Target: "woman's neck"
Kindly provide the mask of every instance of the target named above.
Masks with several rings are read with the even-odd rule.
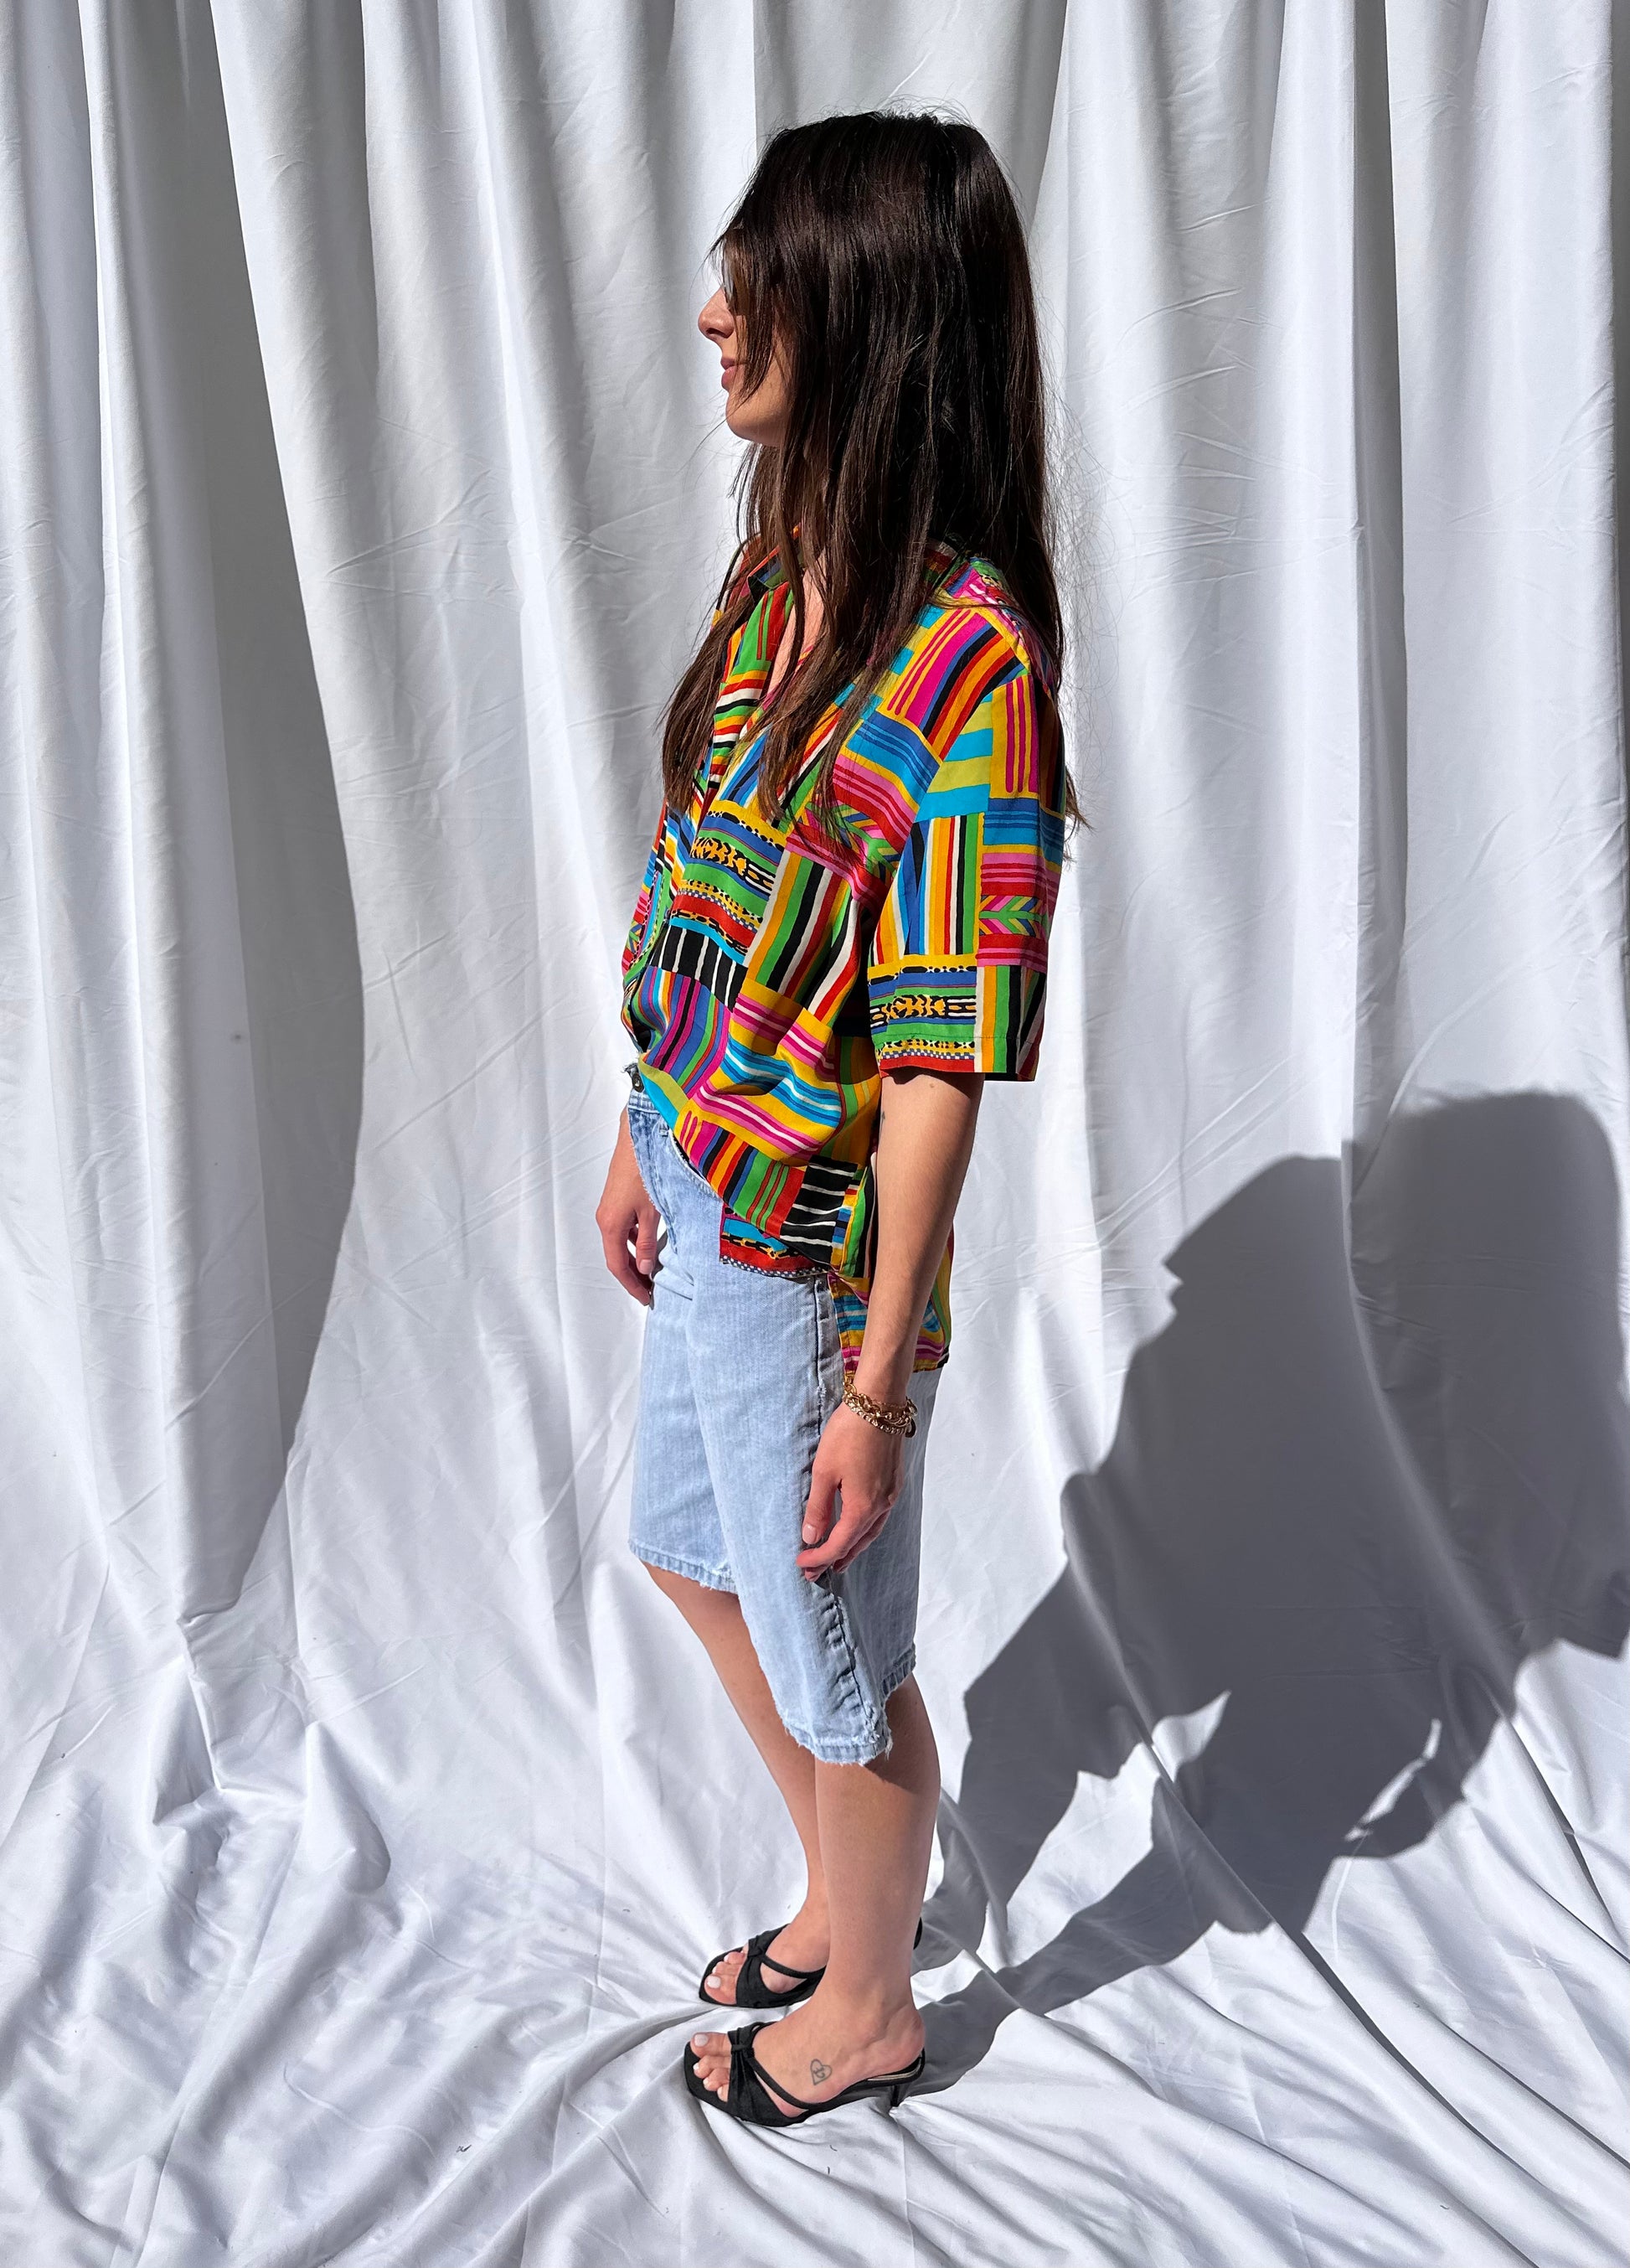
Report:
[[[824,615],[823,602],[813,567],[804,570],[804,621],[803,640],[796,659],[800,661],[810,652],[819,636]],[[796,618],[789,600],[765,692],[765,698],[769,700],[795,664],[787,628]]]

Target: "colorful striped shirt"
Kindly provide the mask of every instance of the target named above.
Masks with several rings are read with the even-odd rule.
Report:
[[[919,1069],[1026,1081],[1034,1076],[1043,1020],[1047,943],[1063,850],[1062,754],[1052,678],[995,569],[938,545],[931,556],[932,587],[911,634],[839,750],[833,785],[851,839],[838,848],[816,831],[809,813],[813,758],[832,733],[842,693],[811,736],[782,824],[767,819],[754,792],[766,734],[758,710],[792,608],[791,582],[774,556],[745,578],[759,600],[731,640],[716,697],[709,759],[684,811],[662,810],[622,957],[623,1022],[639,1048],[638,1079],[690,1163],[722,1199],[721,1256],[767,1272],[828,1272],[848,1371],[858,1363],[875,1238],[874,1154],[883,1072]],[[950,1346],[950,1241],[922,1320],[914,1367],[938,1367]]]

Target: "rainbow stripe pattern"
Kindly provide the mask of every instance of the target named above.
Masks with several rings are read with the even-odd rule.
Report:
[[[791,608],[791,585],[775,556],[745,573],[758,600],[730,644],[716,698],[709,755],[686,811],[662,810],[622,956],[623,1023],[639,1048],[640,1081],[694,1168],[722,1198],[721,1256],[767,1272],[829,1274],[848,1371],[858,1363],[875,1233],[874,1154],[883,1073],[920,1068],[1024,1081],[1035,1076],[1045,1004],[1047,945],[1063,851],[1062,749],[1053,685],[998,575],[988,563],[936,546],[929,596],[910,636],[837,754],[833,784],[849,839],[837,846],[819,835],[808,814],[812,764],[832,735],[841,696],[812,734],[782,825],[767,821],[755,797],[765,732],[759,708]],[[921,1322],[914,1367],[943,1364],[950,1344],[950,1243]]]

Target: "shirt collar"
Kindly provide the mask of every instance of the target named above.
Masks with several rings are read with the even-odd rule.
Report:
[[[772,550],[759,565],[751,571],[747,578],[748,586],[756,598],[785,578],[779,550]]]
[[[925,556],[926,580],[929,592],[943,590],[956,571],[968,563],[968,555],[943,538],[931,539]],[[787,579],[779,549],[772,551],[749,575],[748,582],[756,600]],[[1050,695],[1057,698],[1057,674],[1045,656],[1032,652],[1033,660]]]

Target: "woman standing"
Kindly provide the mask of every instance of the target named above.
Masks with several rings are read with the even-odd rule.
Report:
[[[865,2093],[893,2103],[922,2067],[923,2029],[909,1983],[939,1790],[936,1748],[913,1674],[924,1441],[950,1333],[951,1230],[985,1079],[1032,1079],[1041,1031],[1046,946],[1071,797],[1056,712],[1062,630],[1049,552],[1041,368],[1023,228],[1007,180],[977,130],[928,116],[857,114],[777,134],[717,243],[725,279],[698,320],[721,354],[730,430],[753,446],[745,541],[664,720],[663,810],[623,957],[624,1020],[639,1050],[598,1219],[611,1272],[647,1307],[630,1544],[697,1634],[777,1786],[804,1849],[808,1888],[797,1914],[710,1962],[701,1994],[722,2007],[793,2010],[780,2023],[696,2034],[684,2058],[687,2085],[704,2102],[759,2124],[788,2124]]]

